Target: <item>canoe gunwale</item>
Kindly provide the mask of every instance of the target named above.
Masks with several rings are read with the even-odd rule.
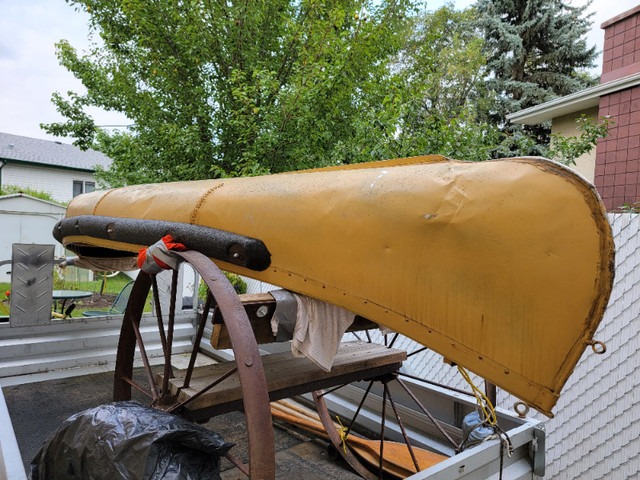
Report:
[[[90,215],[82,215],[63,219],[54,226],[53,235],[61,244],[66,237],[82,236],[131,245],[149,246],[167,235],[171,235],[176,241],[185,244],[191,249],[197,250],[211,258],[256,271],[263,271],[271,265],[271,255],[265,244],[261,240],[214,228],[172,221],[125,218]],[[108,248],[67,244],[66,248],[82,255],[104,257],[123,256],[123,251]],[[125,251],[131,252],[129,248]]]

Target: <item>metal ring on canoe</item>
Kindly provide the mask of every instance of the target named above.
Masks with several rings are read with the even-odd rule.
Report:
[[[520,418],[525,418],[528,413],[529,413],[530,409],[530,407],[525,403],[521,401],[519,401],[514,404],[513,408]]]
[[[53,237],[61,243],[64,237],[79,235],[137,245],[151,245],[166,235],[171,234],[176,241],[187,245],[190,249],[198,251],[211,258],[244,267],[256,271],[263,271],[269,267],[271,255],[266,246],[261,240],[209,227],[178,222],[85,215],[61,219],[53,229]],[[109,257],[114,255],[114,251],[106,248],[75,245],[68,245],[67,248],[82,256]]]
[[[606,352],[607,348],[605,344],[601,341],[591,341],[588,343],[592,348],[593,352],[596,354],[603,354]]]

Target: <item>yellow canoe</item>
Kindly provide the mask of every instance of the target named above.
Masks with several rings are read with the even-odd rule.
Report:
[[[106,263],[120,261],[170,231],[192,249],[203,250],[222,268],[333,303],[414,339],[512,393],[548,416],[564,385],[601,321],[612,287],[614,244],[602,204],[593,186],[565,166],[539,158],[519,158],[473,163],[455,161],[438,156],[427,156],[259,177],[223,179],[127,187],[77,196],[69,205],[66,218],[53,232],[62,243],[85,257],[106,257]],[[219,252],[205,251],[219,240],[204,240],[196,228],[221,229],[224,240]]]

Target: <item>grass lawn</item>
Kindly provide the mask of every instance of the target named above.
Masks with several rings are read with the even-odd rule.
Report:
[[[82,317],[82,311],[87,310],[102,310],[107,311],[110,307],[117,295],[122,289],[131,279],[121,272],[117,276],[105,279],[103,292],[103,280],[101,275],[96,275],[96,280],[89,282],[69,282],[62,280],[54,273],[54,290],[74,290],[95,292],[95,296],[84,299],[78,299],[76,302],[76,307],[72,313],[71,317]],[[5,293],[11,289],[11,283],[0,282],[0,316],[4,316],[9,315],[9,303]],[[151,311],[151,293],[145,305],[145,312]]]

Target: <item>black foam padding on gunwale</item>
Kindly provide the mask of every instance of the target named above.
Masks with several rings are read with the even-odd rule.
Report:
[[[52,235],[62,244],[65,237],[78,235],[136,245],[151,245],[167,235],[171,235],[177,242],[182,243],[190,249],[198,251],[209,257],[257,271],[262,271],[269,267],[271,255],[266,246],[261,240],[209,227],[169,221],[84,215],[62,219],[56,224]],[[96,257],[107,257],[122,256],[122,252],[100,247],[66,245],[70,249],[81,255]],[[129,251],[125,255],[132,255]]]

